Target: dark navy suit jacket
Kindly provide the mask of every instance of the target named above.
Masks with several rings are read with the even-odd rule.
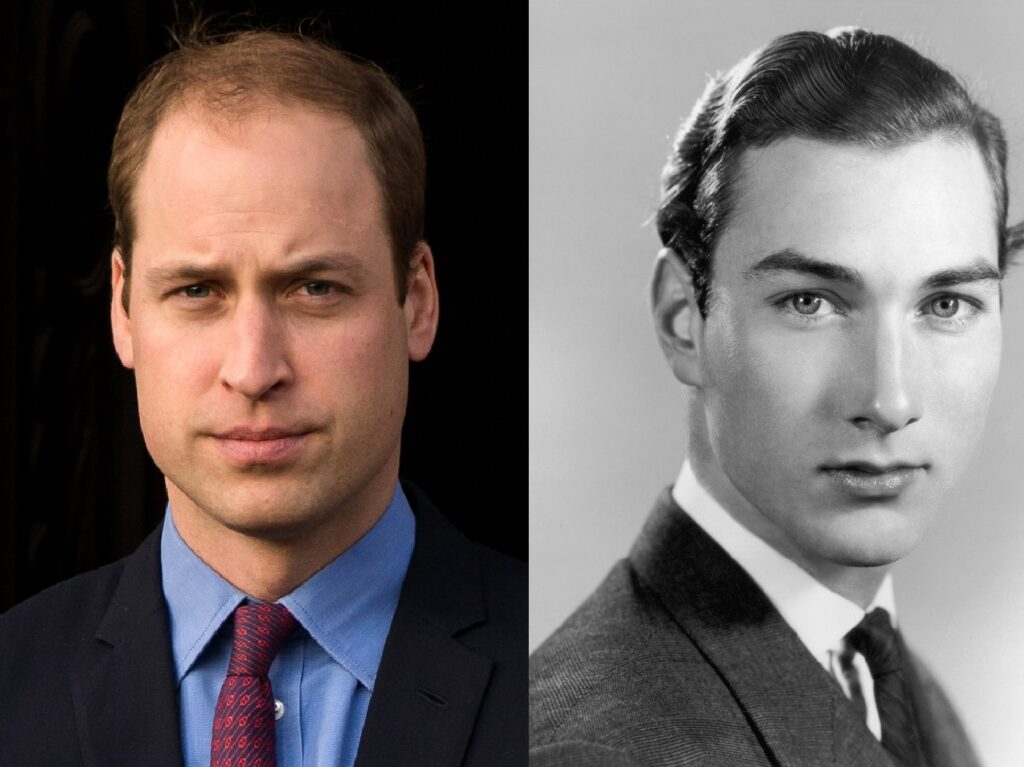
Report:
[[[519,767],[526,764],[527,700],[527,597],[525,565],[467,541],[414,487],[404,486],[417,520],[415,547],[383,655],[356,759],[356,767]],[[7,767],[108,767],[143,764],[158,767],[182,766],[178,710],[166,609],[162,591],[158,529],[128,558],[54,587],[0,615],[0,699],[5,705],[0,721],[0,765]]]

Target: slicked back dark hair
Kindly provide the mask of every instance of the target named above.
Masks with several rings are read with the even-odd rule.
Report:
[[[734,188],[740,158],[746,149],[763,147],[790,136],[863,145],[880,149],[894,147],[942,134],[977,144],[992,183],[999,248],[998,267],[1004,272],[1010,254],[1024,244],[1019,227],[1007,229],[1006,140],[999,120],[972,100],[964,86],[950,73],[893,37],[844,27],[827,33],[799,32],[781,36],[712,80],[677,134],[663,174],[663,197],[655,220],[663,244],[678,253],[692,272],[698,309],[706,317],[711,294],[712,258],[717,239],[727,224],[736,196]]]

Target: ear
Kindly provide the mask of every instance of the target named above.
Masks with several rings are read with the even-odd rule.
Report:
[[[432,252],[426,242],[420,241],[410,264],[407,293],[403,308],[406,320],[409,358],[414,361],[420,361],[428,355],[436,335],[439,313],[439,300]]]
[[[699,388],[703,381],[701,352],[704,322],[696,304],[691,272],[677,253],[670,248],[663,248],[658,254],[652,279],[651,290],[652,313],[660,346],[676,378],[682,383]]]
[[[112,288],[111,307],[111,322],[114,345],[118,356],[124,366],[130,369],[134,367],[132,340],[131,320],[125,308],[123,298],[127,285],[127,280],[124,263],[120,251],[116,249],[112,252],[111,261]]]

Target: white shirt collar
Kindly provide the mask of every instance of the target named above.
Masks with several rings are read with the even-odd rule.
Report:
[[[826,670],[830,670],[831,656],[840,651],[843,637],[867,614],[859,606],[826,587],[794,562],[781,554],[729,515],[698,481],[686,460],[672,489],[673,500],[750,575],[815,658]],[[895,602],[891,575],[887,574],[867,611],[880,607],[887,610],[896,626]]]

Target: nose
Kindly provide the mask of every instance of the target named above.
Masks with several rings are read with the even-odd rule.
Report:
[[[251,300],[240,300],[231,316],[220,373],[221,383],[227,388],[253,401],[258,401],[291,382],[294,374],[288,360],[286,338],[280,319],[272,307],[264,301],[255,298]]]
[[[883,436],[904,428],[920,420],[923,414],[923,402],[918,382],[919,367],[915,359],[913,338],[907,336],[912,332],[899,317],[894,316],[880,321],[872,332],[865,333],[859,352],[855,354],[856,365],[848,373],[853,396],[849,402],[848,420],[860,429],[874,431]]]

